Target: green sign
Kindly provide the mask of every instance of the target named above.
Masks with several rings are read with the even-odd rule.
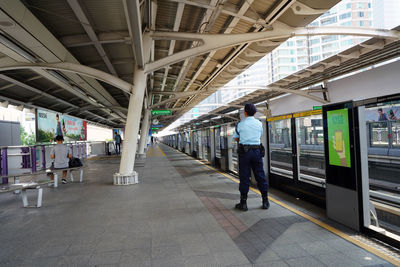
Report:
[[[322,106],[313,106],[313,110],[321,110],[322,108]]]
[[[344,167],[351,167],[350,144],[349,132],[348,109],[339,109],[337,110],[327,111],[328,129],[328,137],[329,159],[329,164]]]
[[[150,128],[154,131],[160,130],[159,129],[159,128]]]
[[[171,115],[171,110],[152,110],[152,115]]]

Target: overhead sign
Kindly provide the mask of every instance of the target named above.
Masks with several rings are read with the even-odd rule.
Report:
[[[161,124],[157,124],[159,125],[152,125],[153,128],[161,128],[164,126]]]
[[[150,128],[154,131],[156,131],[160,129],[158,128],[152,128],[154,127]]]
[[[332,165],[346,167],[351,167],[350,143],[349,132],[349,128],[348,109],[342,109],[327,111],[328,131],[328,138],[329,160],[329,164]]]
[[[171,115],[172,111],[171,113],[171,110],[152,110],[152,115]]]
[[[322,106],[313,106],[313,110],[322,110]]]

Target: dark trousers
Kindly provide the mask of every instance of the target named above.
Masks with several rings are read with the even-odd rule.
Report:
[[[260,149],[251,149],[246,152],[239,153],[239,173],[240,179],[239,190],[241,194],[247,195],[249,190],[250,182],[251,171],[252,169],[256,180],[259,191],[264,195],[268,192],[268,185],[264,171],[263,166],[262,157],[260,153]]]
[[[116,153],[117,155],[120,154],[121,150],[121,143],[116,143]]]

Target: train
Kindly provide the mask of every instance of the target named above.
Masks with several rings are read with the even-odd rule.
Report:
[[[265,134],[262,138],[262,142],[269,152],[264,163],[270,185],[274,187],[323,207],[326,205],[325,190],[326,183],[325,172],[324,132],[322,114],[314,111],[312,115],[300,117],[282,118],[282,116],[276,117],[263,121],[265,129]],[[366,122],[366,129],[367,143],[370,196],[374,202],[389,206],[397,213],[400,209],[400,120],[390,120],[383,122]],[[238,164],[237,143],[232,140],[236,123],[227,123],[203,128],[189,129],[161,138],[164,143],[196,158],[203,160],[216,167],[236,175],[238,174]],[[399,225],[398,215],[393,221],[393,225]],[[385,214],[386,218],[392,216]]]

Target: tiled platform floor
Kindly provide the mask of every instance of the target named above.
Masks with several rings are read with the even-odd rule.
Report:
[[[43,206],[39,209],[23,209],[19,194],[0,194],[0,266],[308,266],[392,266],[391,264],[356,246],[272,202],[269,210],[260,210],[260,198],[254,193],[249,193],[249,212],[240,212],[233,209],[238,197],[237,184],[204,166],[187,156],[164,145],[158,145],[151,149],[144,164],[138,163],[135,168],[139,173],[139,185],[125,186],[112,186],[112,175],[118,168],[120,159],[116,158],[88,161],[84,184],[77,183],[62,185],[57,189],[45,188]]]

